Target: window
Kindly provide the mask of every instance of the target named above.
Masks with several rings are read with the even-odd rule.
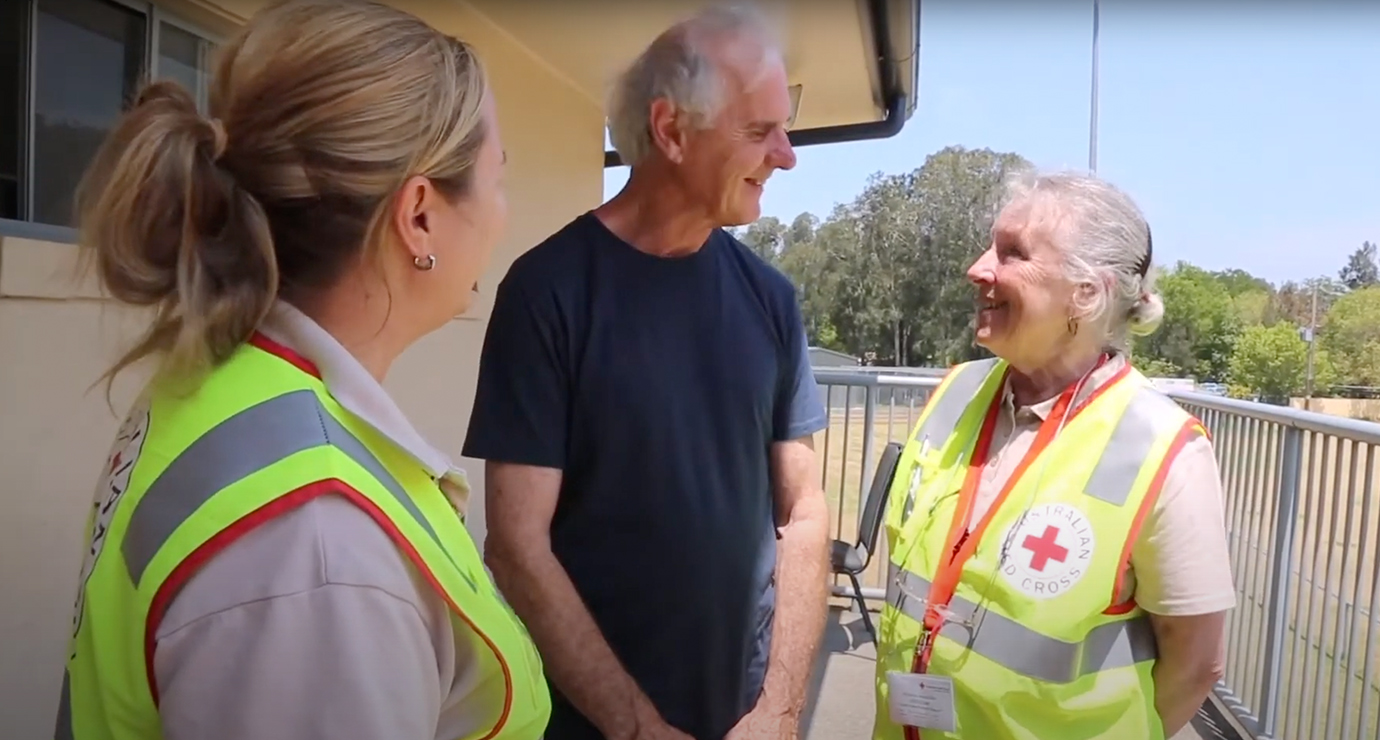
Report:
[[[22,133],[25,127],[22,101],[27,89],[25,82],[27,38],[22,29],[26,28],[26,12],[22,3],[0,1],[0,196],[0,219],[16,219],[20,217],[21,165],[25,159]]]
[[[209,58],[213,47],[210,42],[191,32],[165,21],[161,21],[158,26],[157,58],[156,71],[159,79],[170,79],[178,81],[192,94],[204,111],[207,107],[210,78],[209,69]]]
[[[74,225],[73,196],[84,171],[109,132],[146,79],[173,79],[185,86],[204,109],[207,99],[209,59],[214,47],[208,39],[149,3],[126,0],[0,0],[0,149],[0,219],[63,227]]]

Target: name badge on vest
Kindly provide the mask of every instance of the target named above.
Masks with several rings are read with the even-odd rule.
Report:
[[[953,681],[951,677],[930,674],[889,671],[887,675],[889,713],[891,721],[899,725],[952,733],[956,731],[956,714]]]

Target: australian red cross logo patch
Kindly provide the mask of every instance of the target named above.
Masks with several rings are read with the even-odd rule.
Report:
[[[1009,549],[1001,571],[1007,582],[1026,595],[1039,599],[1048,599],[1065,593],[1084,577],[1092,560],[1096,545],[1092,524],[1078,508],[1065,503],[1049,503],[1036,506],[1018,523],[1014,532],[1008,531]]]
[[[119,429],[104,467],[92,506],[87,545],[80,574],[79,587],[73,620],[73,635],[80,628],[86,584],[94,569],[107,539],[108,531],[118,504],[129,487],[131,475],[142,450],[149,426],[149,409],[146,402],[141,401],[131,411]]]

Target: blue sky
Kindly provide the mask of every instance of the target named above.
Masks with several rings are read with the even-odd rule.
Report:
[[[1156,237],[1156,257],[1164,263],[1184,259],[1209,269],[1240,267],[1273,281],[1335,273],[1362,240],[1380,241],[1380,3],[1341,0],[1224,2],[1101,0],[1098,173],[1128,190],[1148,215]],[[890,140],[801,148],[797,168],[772,178],[763,201],[764,213],[788,221],[803,210],[824,218],[836,203],[852,200],[872,172],[904,172],[919,166],[927,154],[951,144],[1018,152],[1041,167],[1086,167],[1088,151],[1091,1],[924,0],[919,105],[902,134]],[[613,195],[626,178],[626,169],[606,172],[605,195]]]

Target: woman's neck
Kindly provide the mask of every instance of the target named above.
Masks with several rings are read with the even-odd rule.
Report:
[[[1025,370],[1013,366],[1010,378],[1010,384],[1015,404],[1018,408],[1034,405],[1055,397],[1088,374],[1096,367],[1104,354],[1100,351],[1059,355],[1049,363],[1037,369]]]
[[[382,384],[393,362],[410,343],[410,339],[399,336],[398,321],[390,321],[386,306],[376,301],[336,292],[292,302],[299,310],[313,320],[355,358],[375,380]]]

